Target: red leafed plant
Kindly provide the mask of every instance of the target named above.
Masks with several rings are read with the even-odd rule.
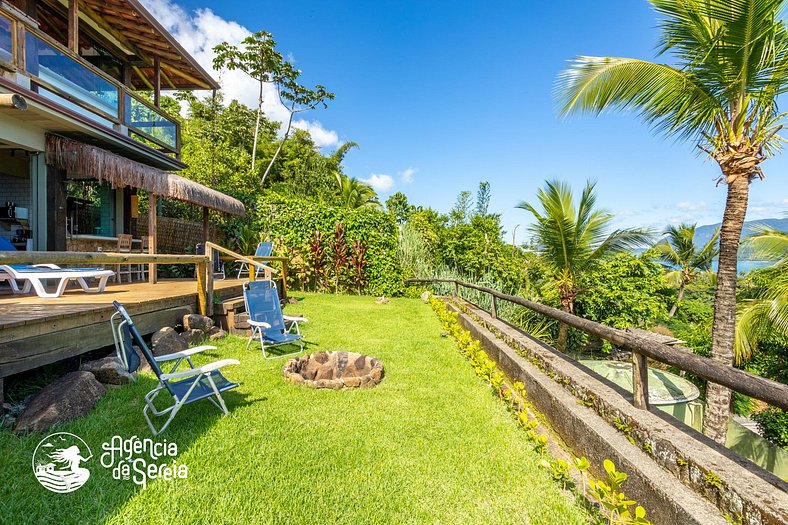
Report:
[[[367,245],[360,240],[356,239],[351,246],[351,250],[350,261],[353,273],[353,280],[359,295],[360,295],[366,283],[366,278],[365,271],[367,264],[365,257],[368,249]]]

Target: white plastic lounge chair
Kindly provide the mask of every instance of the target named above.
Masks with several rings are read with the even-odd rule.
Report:
[[[206,398],[226,415],[228,410],[220,393],[236,388],[239,384],[228,381],[219,370],[225,366],[241,364],[238,360],[228,359],[213,362],[194,369],[191,356],[207,350],[216,349],[216,346],[200,346],[158,357],[154,356],[140,334],[126,310],[118,301],[112,301],[117,311],[110,320],[117,353],[121,361],[129,372],[137,370],[141,360],[132,345],[137,345],[159,380],[158,386],[145,396],[144,417],[153,434],[158,435],[166,429],[181,408],[186,404]],[[153,403],[156,397],[164,391],[168,392],[173,398],[173,404],[162,410],[158,410]],[[157,417],[170,414],[163,425],[157,430],[150,417],[150,413]],[[159,363],[175,362],[168,373],[162,373]],[[190,367],[180,372],[175,370],[185,361]]]
[[[249,324],[252,328],[252,332],[246,346],[247,350],[252,341],[256,338],[260,341],[264,358],[269,359],[266,349],[276,346],[288,344],[299,344],[299,350],[286,354],[271,356],[275,357],[281,357],[298,353],[303,351],[303,343],[298,322],[309,322],[305,317],[283,316],[275,282],[268,280],[246,282],[242,285],[246,310],[249,316]],[[294,328],[296,333],[291,333]]]
[[[33,266],[19,265],[0,265],[0,279],[9,281],[12,289],[15,293],[28,293],[32,287],[39,297],[50,298],[60,297],[71,280],[77,280],[85,293],[100,293],[104,291],[108,278],[114,275],[114,271],[97,268],[60,268],[55,265],[37,265]],[[47,292],[43,281],[47,279],[60,280],[54,292]],[[86,278],[97,278],[99,282],[97,288],[92,288],[86,283]],[[19,281],[26,281],[22,290],[19,290]]]

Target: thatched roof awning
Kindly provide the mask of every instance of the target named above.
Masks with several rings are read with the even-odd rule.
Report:
[[[128,186],[145,190],[163,197],[179,200],[234,215],[241,216],[245,214],[244,205],[236,199],[183,177],[125,158],[100,148],[55,135],[46,134],[46,163],[67,172],[68,177],[78,179],[93,179],[110,183],[113,187],[123,187]]]

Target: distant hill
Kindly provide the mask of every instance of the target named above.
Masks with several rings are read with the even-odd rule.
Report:
[[[788,218],[770,218],[745,222],[741,238],[745,238],[753,234],[753,226],[768,226],[783,231],[788,231]],[[712,236],[715,231],[720,227],[721,223],[699,226],[695,230],[695,244],[700,247],[706,244]],[[744,260],[748,258],[748,254],[740,250],[739,259]]]

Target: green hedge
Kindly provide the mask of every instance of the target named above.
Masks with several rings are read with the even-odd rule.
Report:
[[[364,292],[373,295],[393,295],[403,288],[402,275],[397,254],[398,228],[393,216],[372,208],[358,208],[354,209],[334,207],[322,203],[289,199],[275,194],[268,193],[258,198],[255,207],[255,220],[261,231],[272,240],[280,240],[287,248],[303,249],[313,237],[316,231],[322,232],[329,244],[333,241],[335,228],[338,223],[345,224],[345,234],[348,246],[357,239],[363,242],[368,249],[365,259],[367,263],[365,272],[368,283]]]

